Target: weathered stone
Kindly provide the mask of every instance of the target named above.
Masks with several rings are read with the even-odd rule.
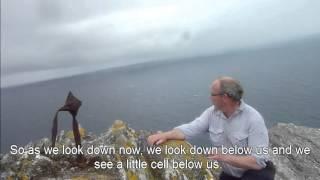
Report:
[[[136,131],[130,128],[123,121],[117,120],[109,130],[97,136],[89,132],[84,134],[82,143],[83,149],[87,149],[92,146],[113,148],[117,151],[114,153],[96,154],[89,154],[86,150],[83,155],[84,160],[78,163],[76,155],[68,155],[64,154],[52,155],[44,155],[44,147],[50,147],[50,141],[47,137],[42,139],[37,142],[26,145],[25,149],[32,147],[40,147],[41,154],[35,155],[26,154],[16,155],[7,154],[1,155],[1,179],[29,179],[31,178],[42,179],[128,179],[132,180],[139,179],[216,179],[221,169],[210,169],[205,166],[207,160],[203,155],[179,154],[155,154],[151,155],[146,152],[147,144],[146,139],[151,133],[148,131]],[[271,154],[271,158],[277,168],[276,179],[294,179],[317,179],[320,175],[320,129],[302,127],[291,124],[278,124],[269,130],[270,142],[270,150],[274,147],[287,147],[291,145],[293,150],[291,154],[275,155]],[[62,146],[69,147],[74,147],[74,141],[70,134],[61,131],[57,138],[56,146],[61,150]],[[172,162],[183,162],[188,161],[202,162],[201,168],[172,168]],[[191,145],[185,141],[169,141],[159,146],[164,150],[165,147],[184,147],[187,153]],[[123,168],[99,169],[93,168],[96,161],[100,162],[104,161],[111,162],[115,165],[121,161]],[[140,168],[126,167],[127,163],[136,160],[144,161],[148,163],[148,168]],[[130,148],[141,148],[141,154],[119,154],[119,147]],[[171,165],[167,168],[151,168],[149,163],[154,162],[164,161],[165,158]],[[311,153],[307,155],[298,155],[293,152],[295,147],[310,147]]]
[[[292,150],[291,154],[283,154],[277,155],[271,153],[271,159],[277,167],[276,179],[281,180],[314,180],[319,179],[320,175],[320,129],[303,127],[304,126],[297,126],[293,124],[288,124],[280,123],[273,127],[269,130],[270,144],[270,150],[274,147],[290,147],[291,145]],[[299,147],[302,148],[307,147],[311,149],[310,154],[297,154],[295,149]]]
[[[1,178],[26,179],[34,178],[39,179],[46,179],[50,178],[55,179],[130,179],[128,180],[142,179],[215,179],[212,171],[204,167],[200,169],[174,169],[171,167],[164,169],[152,169],[149,164],[147,168],[126,167],[127,163],[138,160],[150,163],[150,159],[154,159],[153,155],[149,155],[144,151],[147,146],[146,137],[151,133],[147,131],[136,131],[130,128],[123,121],[117,120],[110,129],[98,136],[96,136],[91,133],[85,133],[84,129],[82,145],[83,149],[87,149],[92,146],[96,147],[105,146],[111,149],[113,148],[117,151],[115,153],[97,154],[89,154],[85,150],[83,155],[84,160],[78,163],[76,155],[68,155],[59,153],[58,155],[50,155],[44,154],[44,147],[50,147],[50,142],[48,138],[44,138],[35,143],[30,143],[24,148],[33,147],[40,147],[41,154],[35,155],[1,155]],[[57,137],[56,146],[61,153],[62,147],[74,147],[75,145],[72,134],[68,132],[61,131]],[[166,158],[171,161],[174,159],[176,160],[193,159],[202,161],[206,158],[199,156],[193,156],[189,155],[183,156],[178,155],[164,156],[156,157],[160,160]],[[115,165],[112,169],[95,169],[93,163],[97,161],[100,162],[104,161],[111,162]],[[141,148],[142,152],[138,154],[119,154],[119,147],[128,148]],[[183,141],[171,141],[166,144],[172,146],[183,145],[190,148],[190,144]],[[123,168],[114,167],[120,162],[123,164]]]

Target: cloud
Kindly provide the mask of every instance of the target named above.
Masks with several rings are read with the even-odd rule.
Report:
[[[66,76],[84,73],[84,67],[89,65],[91,70],[111,67],[158,59],[172,59],[180,57],[212,54],[240,48],[247,48],[299,38],[320,33],[320,22],[316,19],[319,15],[320,1],[288,0],[281,1],[269,0],[253,1],[255,0],[201,1],[190,0],[184,1],[165,1],[153,2],[140,0],[130,1],[64,1],[34,0],[26,2],[15,0],[1,1],[2,8],[1,15],[1,88],[24,83],[40,81],[37,77],[41,72],[41,81],[58,77],[57,73],[50,73],[56,71]],[[25,77],[28,73],[28,80],[22,82],[21,77]]]

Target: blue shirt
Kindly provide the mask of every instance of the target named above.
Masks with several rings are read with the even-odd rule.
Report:
[[[267,153],[263,153],[257,149],[268,148],[268,142],[269,144],[268,132],[263,119],[259,112],[252,107],[248,105],[243,101],[241,101],[240,105],[234,113],[228,118],[221,111],[216,109],[212,106],[205,110],[199,117],[192,121],[186,124],[181,125],[175,128],[181,130],[184,134],[187,140],[191,138],[202,133],[209,133],[211,142],[212,142],[213,146],[218,147],[222,146],[227,148],[232,147],[249,147],[252,151],[250,155],[254,156],[258,165],[265,167],[269,157]],[[220,165],[226,173],[236,177],[241,177],[246,169],[236,167],[220,161]]]

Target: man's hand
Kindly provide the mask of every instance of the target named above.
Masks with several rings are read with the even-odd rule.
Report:
[[[167,141],[168,140],[172,139],[177,140],[184,140],[185,138],[185,136],[182,131],[181,131],[177,129],[173,129],[173,130],[165,132],[159,132],[156,134],[150,135],[147,140],[149,145],[158,145],[163,143]]]
[[[158,145],[163,143],[167,141],[167,137],[166,137],[165,133],[160,132],[159,134],[159,132],[156,134],[150,135],[147,140],[149,145]]]
[[[208,156],[207,158],[211,160],[215,160],[225,162],[227,159],[229,155],[227,154],[222,154],[221,152],[217,152],[219,153],[213,154]]]

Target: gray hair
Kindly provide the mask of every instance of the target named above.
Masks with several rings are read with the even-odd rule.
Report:
[[[221,77],[218,79],[220,83],[220,93],[222,94],[226,94],[232,99],[235,101],[240,101],[242,97],[244,92],[242,87],[239,81],[234,79],[230,77]]]

